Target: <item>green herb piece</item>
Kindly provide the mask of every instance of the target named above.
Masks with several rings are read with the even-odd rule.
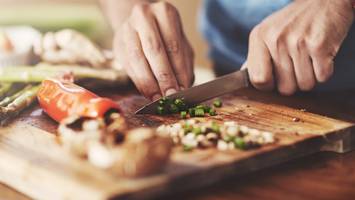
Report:
[[[168,105],[173,101],[167,97],[162,97],[159,101],[159,105],[161,106],[165,106]]]
[[[162,106],[166,105],[165,104],[165,101],[161,99],[159,101],[159,105]]]
[[[192,146],[184,145],[183,148],[184,153],[185,152],[189,152],[193,150],[193,147]]]
[[[224,141],[228,142],[232,142],[233,141],[234,143],[235,137],[233,136],[229,136],[229,135],[225,137],[224,140]]]
[[[162,115],[166,114],[166,111],[164,107],[162,106],[158,106],[157,109],[157,114]]]
[[[170,104],[169,107],[169,111],[174,114],[178,113],[179,112],[179,108],[174,104]]]
[[[181,110],[185,110],[186,109],[186,105],[184,101],[183,100],[183,99],[178,98],[174,100],[174,104]]]
[[[213,116],[217,115],[216,110],[211,108],[209,111],[209,115],[212,116]]]
[[[195,135],[198,135],[202,133],[202,131],[200,127],[194,127],[192,131]]]
[[[181,110],[180,115],[182,119],[186,119],[187,117],[187,112],[186,111],[182,111]]]
[[[202,108],[195,108],[195,116],[198,117],[203,117],[205,114],[204,109]]]
[[[210,112],[212,108],[209,106],[205,105],[204,107],[204,111],[205,113],[209,113]]]
[[[246,145],[245,141],[241,138],[240,137],[236,137],[234,140],[234,144],[236,148],[241,149],[246,149]]]
[[[220,128],[218,124],[215,122],[213,122],[212,124],[212,128],[211,126],[213,132],[218,133],[220,132]]]
[[[205,106],[203,105],[199,105],[195,106],[195,109],[204,109]]]
[[[191,117],[195,117],[195,109],[194,108],[190,108],[189,107],[188,112],[190,116]]]
[[[221,108],[222,104],[221,100],[217,99],[213,102],[213,104],[214,106],[219,108],[220,106]]]
[[[193,128],[192,125],[186,124],[183,125],[184,132],[185,134],[191,132]]]

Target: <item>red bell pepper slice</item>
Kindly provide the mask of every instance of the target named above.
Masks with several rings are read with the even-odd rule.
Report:
[[[52,118],[58,122],[60,122],[64,119],[70,116],[86,117],[90,118],[94,118],[103,117],[106,112],[110,110],[115,110],[120,111],[119,105],[110,99],[106,98],[100,97],[88,90],[68,81],[61,81],[54,79],[47,79],[42,82],[39,91],[37,95],[39,103],[43,110]]]

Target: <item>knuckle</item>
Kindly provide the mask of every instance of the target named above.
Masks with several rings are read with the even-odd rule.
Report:
[[[315,86],[315,81],[302,81],[304,82],[300,82],[299,85],[299,89],[302,91],[308,91],[312,90]]]
[[[280,83],[278,85],[278,90],[280,93],[281,94],[287,96],[289,96],[295,93],[297,89],[295,85],[292,84]]]
[[[252,30],[249,37],[251,38],[249,39],[255,39],[260,38],[262,30],[262,26],[260,25],[256,25]]]
[[[271,82],[271,78],[265,75],[259,75],[261,74],[257,75],[251,76],[251,81],[253,84],[254,85],[258,87],[267,85]]]
[[[176,73],[176,76],[178,80],[179,84],[185,87],[191,86],[190,85],[192,77],[184,73]]]
[[[295,35],[290,35],[288,41],[289,41],[292,48],[295,49],[300,50],[304,49],[304,48],[306,45],[306,41],[304,37],[303,36]]]
[[[148,36],[147,39],[146,47],[149,52],[150,53],[154,55],[156,55],[160,53],[161,53],[163,46],[160,41],[156,39],[156,38],[152,36]]]
[[[333,66],[332,64],[328,64],[324,66],[320,66],[319,70],[318,68],[318,73],[316,74],[317,76],[317,80],[320,82],[324,82],[326,81],[332,76],[333,72]]]
[[[146,15],[149,11],[149,4],[145,3],[139,3],[133,6],[135,7],[132,8],[132,12],[133,16],[142,16]]]
[[[283,37],[282,34],[275,34],[275,32],[271,30],[272,31],[268,31],[265,35],[265,39],[266,43],[269,47],[269,48],[274,50],[274,51],[278,50],[280,46],[283,41]]]
[[[318,55],[322,55],[325,48],[324,47],[323,43],[318,41],[313,41],[308,43],[310,53],[313,55],[317,56]]]
[[[180,46],[179,41],[175,39],[173,39],[166,41],[166,42],[165,46],[166,45],[167,52],[170,54],[178,54],[180,51]]]
[[[146,3],[139,3],[135,5],[134,5],[132,9],[132,13],[135,14],[142,14],[147,13],[148,9],[149,9],[149,5]]]
[[[161,10],[166,13],[176,13],[177,11],[175,7],[171,4],[167,2],[163,1],[162,1],[155,3],[155,4],[157,8],[157,9]]]
[[[144,96],[149,97],[151,97],[156,94],[160,93],[160,90],[159,89],[154,82],[151,81],[153,80],[151,80],[147,78],[148,79],[143,79],[141,83],[139,88],[138,88]]]
[[[170,83],[172,79],[171,75],[167,72],[160,72],[156,75],[158,76],[156,77],[160,83],[167,84],[169,84]]]
[[[128,51],[127,52],[129,59],[133,61],[133,60],[142,59],[144,58],[144,56],[141,51],[139,47],[132,45],[130,46],[128,46],[127,49]]]

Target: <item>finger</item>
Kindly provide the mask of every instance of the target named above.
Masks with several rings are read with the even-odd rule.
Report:
[[[140,18],[136,18],[135,27],[140,39],[143,51],[145,55],[153,73],[158,82],[161,92],[165,95],[169,95],[176,92],[178,89],[178,84],[166,53],[163,42],[160,35],[154,16],[149,12],[143,9],[143,11],[139,11]],[[138,20],[139,19],[139,24]]]
[[[319,43],[316,41],[312,41],[314,42],[309,42],[306,49],[307,49],[312,59],[314,69],[314,73],[316,78],[318,82],[324,82],[328,80],[332,75],[334,70],[334,60],[335,55],[329,46],[324,45],[324,43]]]
[[[332,75],[334,71],[334,62],[332,57],[323,57],[313,56],[312,58],[315,76],[318,82],[322,83],[327,81]]]
[[[175,8],[169,4],[165,2],[159,2],[152,5],[154,12],[164,44],[168,57],[174,72],[177,80],[180,87],[186,88],[190,86],[191,82],[191,73],[187,64],[189,64],[188,59],[192,59],[186,56],[189,55],[184,56],[184,49],[186,44],[183,37],[183,32],[181,24],[179,15]]]
[[[273,71],[272,65],[271,56],[265,44],[261,38],[259,32],[259,28],[255,28],[251,33],[249,39],[249,49],[246,63],[245,64],[248,69],[250,80],[254,87],[261,90],[272,90],[274,86]]]
[[[188,41],[185,39],[184,52],[184,62],[186,67],[187,83],[187,87],[183,86],[183,89],[187,88],[192,86],[195,80],[194,69],[194,53],[192,48]]]
[[[160,97],[160,89],[158,84],[154,77],[154,76],[150,68],[148,63],[145,58],[138,35],[129,25],[124,26],[122,42],[116,42],[115,44],[119,45],[116,49],[121,52],[116,52],[116,55],[125,55],[117,60],[123,60],[127,62],[124,63],[124,67],[139,91],[146,97],[150,99],[154,100]]]
[[[293,64],[292,60],[285,48],[281,47],[278,52],[278,55],[272,55],[273,59],[274,66],[277,85],[279,92],[284,95],[290,95],[296,92],[297,88],[297,83]]]
[[[312,62],[311,58],[308,53],[304,47],[304,42],[299,42],[298,40],[297,44],[292,47],[291,50],[292,57],[294,68],[297,84],[299,89],[303,91],[308,91],[315,87],[316,81],[312,64]]]

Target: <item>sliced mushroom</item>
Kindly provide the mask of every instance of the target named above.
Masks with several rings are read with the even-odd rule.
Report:
[[[45,33],[34,45],[35,54],[39,56],[43,61],[54,64],[84,64],[89,65],[96,68],[109,67],[112,61],[112,58],[106,56],[107,54],[105,53],[88,38],[81,33],[74,30],[69,29],[65,29],[54,33],[52,32]]]

